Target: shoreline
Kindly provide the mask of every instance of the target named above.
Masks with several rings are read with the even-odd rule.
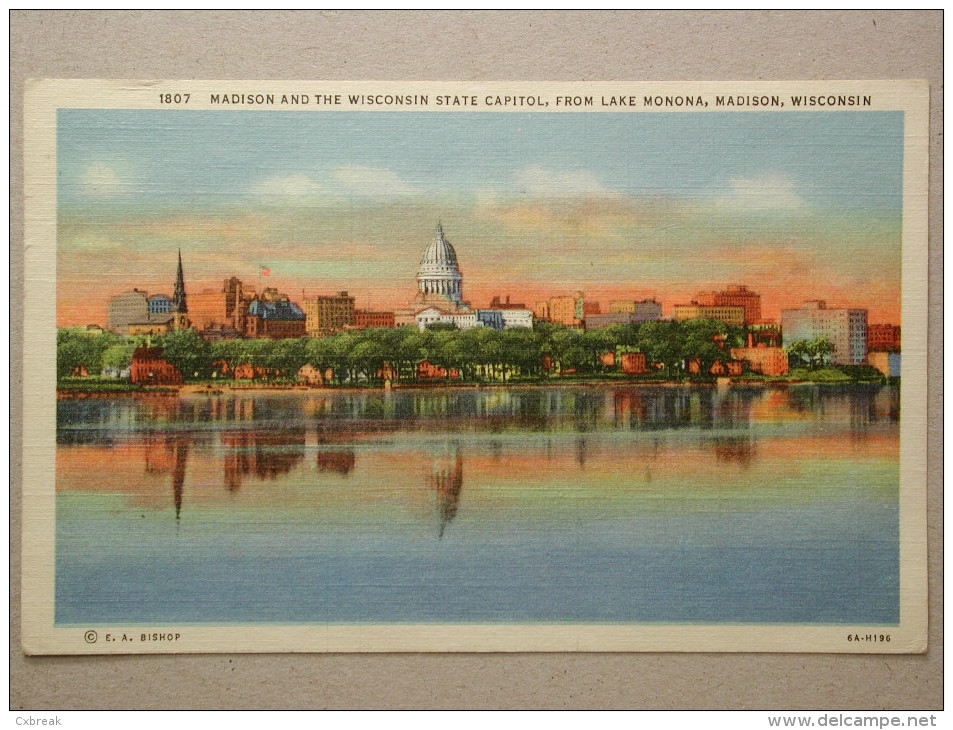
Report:
[[[219,395],[245,393],[253,395],[283,393],[331,394],[335,393],[388,392],[387,387],[379,385],[310,386],[305,384],[271,384],[261,383],[252,385],[212,384],[187,384],[177,386],[143,386],[118,389],[106,388],[62,387],[58,385],[56,390],[57,400],[73,399],[125,397],[176,397],[202,395]],[[555,387],[603,387],[607,386],[640,387],[689,388],[705,387],[712,388],[820,386],[830,387],[884,385],[891,384],[865,380],[856,380],[836,382],[821,382],[806,380],[731,380],[725,383],[706,381],[643,380],[615,380],[596,379],[592,380],[554,380],[547,382],[525,383],[473,383],[445,382],[402,384],[392,386],[391,391],[430,391],[452,389],[460,390],[509,388],[514,389],[539,389]]]

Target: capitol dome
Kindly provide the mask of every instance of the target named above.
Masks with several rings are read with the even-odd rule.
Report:
[[[458,266],[456,252],[450,243],[444,236],[442,226],[438,223],[434,238],[426,250],[420,264],[417,275],[419,290],[424,295],[439,295],[456,302],[460,302],[462,295],[462,276]]]

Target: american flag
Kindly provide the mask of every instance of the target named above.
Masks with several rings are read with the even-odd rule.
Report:
[[[271,272],[271,271],[269,267],[261,266],[260,269],[260,274],[266,276],[270,276]]]

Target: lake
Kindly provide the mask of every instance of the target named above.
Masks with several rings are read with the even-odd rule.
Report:
[[[65,399],[57,402],[55,620],[57,625],[206,623],[497,622],[897,624],[899,617],[899,388],[888,386],[691,387],[594,384],[588,386],[401,389],[390,391],[299,391]]]

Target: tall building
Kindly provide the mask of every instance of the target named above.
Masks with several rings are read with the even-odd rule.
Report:
[[[148,321],[150,317],[147,293],[134,288],[133,290],[110,298],[108,303],[107,316],[107,329],[120,336],[125,336],[129,334],[129,324]]]
[[[700,305],[708,307],[742,307],[744,311],[744,324],[755,323],[761,319],[761,298],[759,294],[750,290],[744,285],[733,285],[722,291],[698,292],[695,301]]]
[[[782,309],[781,316],[782,339],[784,348],[789,348],[793,342],[800,340],[810,341],[819,338],[827,339],[835,347],[831,357],[831,363],[839,365],[857,365],[865,363],[867,356],[867,309],[829,309],[823,300],[806,301],[801,309]]]
[[[355,298],[348,295],[348,291],[341,291],[336,295],[304,299],[304,311],[306,318],[306,332],[309,337],[322,337],[332,335],[345,329],[354,323],[355,315]]]

